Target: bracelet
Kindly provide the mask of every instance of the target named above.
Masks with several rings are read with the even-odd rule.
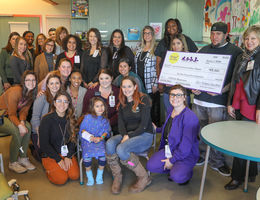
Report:
[[[105,136],[104,135],[100,136],[104,139],[105,139]]]

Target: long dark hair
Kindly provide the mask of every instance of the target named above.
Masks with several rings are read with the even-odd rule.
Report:
[[[56,111],[56,107],[55,107],[54,103],[60,95],[61,96],[66,96],[67,100],[69,101],[69,105],[68,108],[65,113],[66,119],[69,123],[69,129],[68,129],[70,133],[70,141],[75,142],[76,142],[76,134],[78,131],[78,127],[76,117],[75,119],[74,109],[70,95],[65,91],[64,90],[60,90],[55,96],[53,100],[53,102],[51,108],[51,112],[52,112]]]
[[[27,101],[28,103],[32,103],[36,97],[37,95],[37,90],[38,92],[37,85],[38,85],[37,80],[36,74],[32,71],[30,70],[26,70],[23,74],[21,78],[22,95],[23,100]],[[27,76],[27,75],[31,75],[35,76],[36,84],[35,88],[28,93],[28,90],[25,85],[25,80]]]
[[[12,32],[11,34],[10,32],[10,36],[9,34],[7,45],[2,49],[4,49],[9,53],[11,53],[13,50],[12,46],[10,42],[11,38],[14,36],[19,36],[21,35],[17,32]]]
[[[48,86],[48,84],[50,80],[50,79],[55,78],[57,78],[59,80],[60,84],[60,89],[59,89],[60,91],[62,87],[62,83],[60,78],[61,77],[56,74],[50,74],[47,79],[46,84],[46,92],[44,93],[46,97],[46,99],[50,106],[51,104],[52,106],[53,100],[54,97],[52,95]]]
[[[97,38],[97,47],[96,47],[99,51],[99,55],[101,55],[101,50],[102,46],[101,35],[98,29],[96,28],[91,28],[87,33],[86,49],[86,50],[90,50],[91,49],[91,45],[89,41],[89,36],[91,32],[94,32]]]
[[[182,26],[180,22],[177,18],[173,19],[174,18],[171,18],[167,20],[165,24],[164,39],[163,37],[166,46],[168,50],[170,48],[171,36],[169,32],[168,31],[168,23],[172,21],[176,23],[177,27],[177,33],[182,33],[183,29],[182,31]]]
[[[121,35],[122,39],[122,41],[119,48],[117,54],[118,52],[118,57],[120,57],[121,58],[126,56],[125,47],[126,47],[125,45],[125,41],[123,32],[119,29],[115,29],[112,33],[110,38],[109,49],[110,58],[112,58],[114,49],[113,40],[114,35],[115,33],[119,33]]]

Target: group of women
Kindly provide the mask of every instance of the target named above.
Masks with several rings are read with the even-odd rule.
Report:
[[[150,172],[161,173],[169,173],[169,180],[183,185],[187,184],[192,177],[194,167],[199,157],[199,121],[197,117],[189,108],[190,100],[186,89],[180,85],[171,86],[158,84],[158,79],[164,58],[168,50],[197,52],[197,47],[189,37],[183,34],[181,24],[178,19],[169,19],[165,24],[164,38],[155,47],[155,34],[152,26],[144,26],[142,33],[142,43],[135,55],[129,47],[125,45],[124,36],[121,30],[117,29],[113,31],[108,48],[103,47],[99,30],[92,27],[87,34],[86,48],[83,52],[81,40],[76,36],[69,34],[65,27],[59,27],[56,31],[56,40],[45,38],[43,34],[37,36],[36,58],[33,66],[31,55],[28,51],[26,41],[15,32],[10,34],[7,46],[2,49],[0,56],[0,74],[2,78],[5,91],[0,97],[0,109],[4,111],[4,124],[0,126],[0,131],[11,134],[12,138],[10,146],[10,159],[9,168],[19,174],[36,168],[27,158],[27,150],[31,137],[33,144],[33,155],[42,162],[49,180],[55,184],[64,184],[69,179],[76,180],[80,175],[75,153],[79,125],[85,114],[92,113],[93,97],[99,97],[98,101],[104,102],[111,130],[112,136],[105,143],[106,159],[114,177],[111,190],[114,195],[120,193],[123,178],[120,163],[135,173],[137,180],[129,189],[130,192],[141,192],[150,184],[151,180],[145,168],[138,159],[138,154],[147,150],[152,145],[154,132],[162,132],[159,150],[149,160],[146,167]],[[247,29],[243,37],[246,51],[238,58],[231,85],[228,111],[233,118],[238,117],[234,110],[239,110],[243,120],[250,120],[260,123],[260,103],[259,99],[260,85],[260,62],[259,58],[260,26],[252,26]],[[243,181],[244,161],[234,159],[233,165],[232,180],[226,187],[234,188]],[[158,91],[163,92],[167,116],[162,128],[157,127],[159,110]],[[256,174],[256,168],[253,163],[250,174],[253,178]],[[27,115],[32,105],[32,112],[31,119]],[[104,139],[102,135],[98,140]]]

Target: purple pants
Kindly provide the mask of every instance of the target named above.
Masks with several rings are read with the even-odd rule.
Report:
[[[189,159],[181,161],[178,161],[174,163],[172,169],[170,170],[164,170],[164,162],[162,162],[160,161],[166,159],[164,151],[164,149],[162,149],[152,155],[152,157],[148,160],[146,168],[147,168],[147,170],[153,173],[169,173],[172,180],[177,183],[184,183],[192,178],[193,172],[193,167],[195,166],[196,162],[192,161],[189,161]]]

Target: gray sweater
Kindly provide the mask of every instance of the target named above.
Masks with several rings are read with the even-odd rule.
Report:
[[[35,101],[34,102],[33,107],[33,111],[31,121],[32,129],[32,133],[34,134],[38,133],[36,131],[37,128],[39,128],[42,117],[49,112],[49,104],[46,99],[46,96],[44,95],[40,95],[42,96],[37,97]]]

